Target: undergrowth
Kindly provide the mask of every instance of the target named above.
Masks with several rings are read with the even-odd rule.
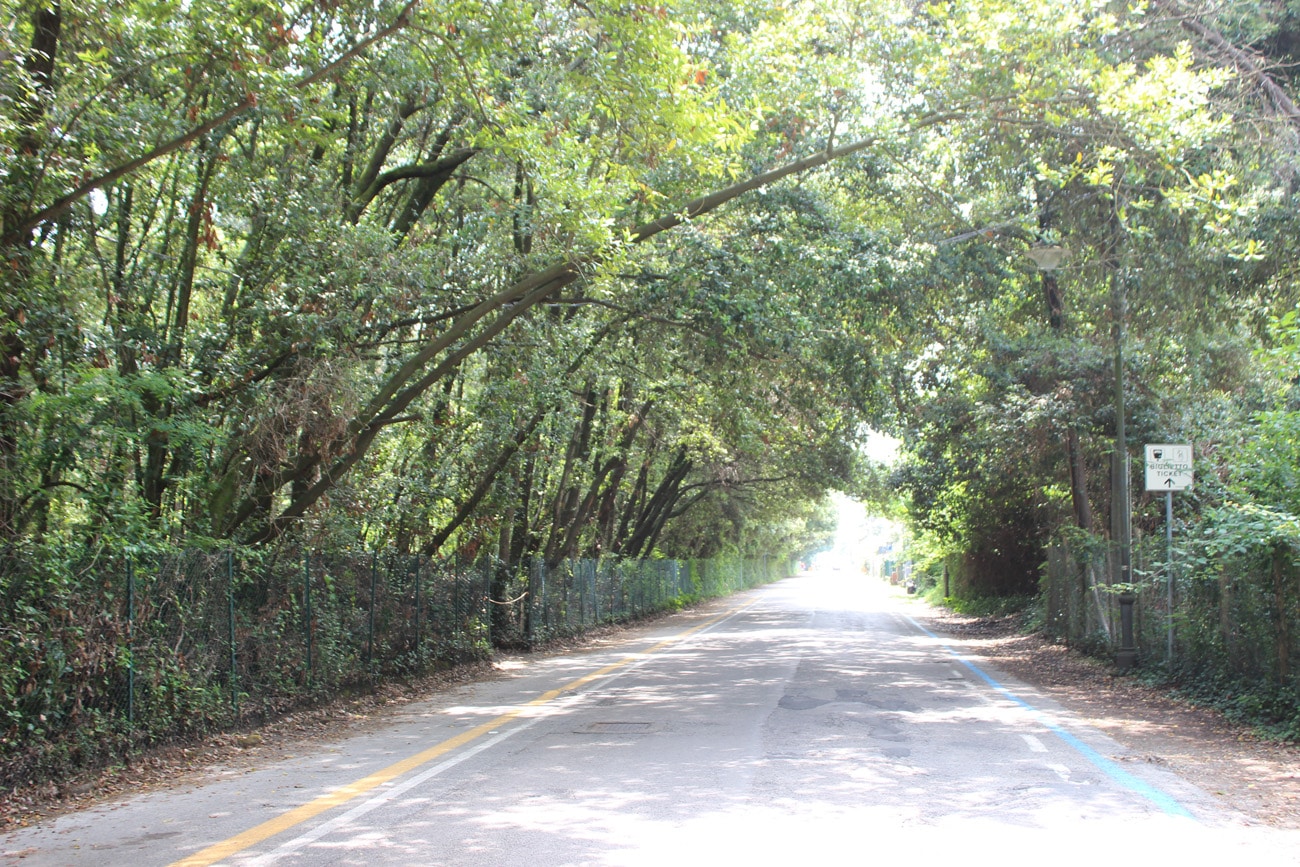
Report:
[[[1027,595],[965,598],[952,596],[944,597],[940,588],[935,586],[926,596],[927,601],[944,607],[958,614],[974,617],[1005,617],[1013,615],[1026,615],[1033,610],[1035,597]]]
[[[1250,681],[1221,675],[1192,675],[1184,673],[1171,679],[1168,670],[1157,668],[1143,672],[1143,679],[1155,685],[1173,686],[1178,694],[1195,704],[1217,710],[1232,722],[1247,726],[1263,739],[1300,744],[1300,695],[1292,688],[1265,681]]]

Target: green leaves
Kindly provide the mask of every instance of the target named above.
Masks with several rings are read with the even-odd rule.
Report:
[[[1282,547],[1291,549],[1293,556],[1300,556],[1300,519],[1295,514],[1256,504],[1229,502],[1206,512],[1200,535],[1203,549],[1210,562],[1255,556],[1266,556],[1275,548]]]
[[[852,442],[862,424],[893,424],[942,441],[934,456],[954,471],[952,490],[930,491],[954,521],[985,493],[1044,516],[1061,506],[1045,443],[1067,422],[1082,425],[1094,459],[1106,422],[1097,345],[1106,335],[1107,207],[1121,215],[1129,267],[1146,269],[1134,314],[1155,358],[1169,358],[1170,327],[1218,321],[1244,294],[1217,277],[1273,262],[1279,250],[1252,231],[1266,204],[1253,172],[1230,158],[1226,81],[1137,6],[986,0],[908,8],[872,2],[625,5],[534,2],[275,6],[242,2],[126,5],[78,15],[62,37],[59,85],[41,129],[56,131],[23,172],[33,186],[4,212],[11,222],[71,195],[70,209],[35,220],[41,230],[8,332],[22,339],[21,378],[43,426],[58,426],[39,400],[68,400],[68,420],[95,416],[98,391],[118,409],[113,432],[72,439],[54,474],[68,481],[100,475],[145,498],[157,519],[207,527],[209,498],[227,530],[331,520],[322,490],[344,483],[339,502],[419,487],[434,526],[470,500],[505,450],[531,448],[553,464],[586,410],[587,387],[656,402],[622,457],[663,474],[684,445],[695,484],[729,498],[750,479],[781,478],[810,498],[852,476]],[[874,144],[842,164],[761,190],[654,246],[631,243],[630,230],[722,185],[860,136]],[[1025,239],[1043,230],[1073,250],[1059,279],[1070,336],[1047,339],[1040,278],[1021,258]],[[1024,437],[1045,466],[1024,498],[997,486]],[[27,455],[14,497],[37,502],[41,461]],[[510,294],[564,261],[551,296]],[[12,154],[23,131],[14,111],[0,111],[0,135]],[[1175,307],[1183,274],[1207,289],[1187,311]],[[510,504],[505,492],[481,508],[482,528]],[[18,21],[4,37],[20,53],[32,24]],[[1194,350],[1148,368],[1171,379]],[[917,415],[930,399],[955,415],[946,421]],[[634,410],[617,405],[604,422],[615,432]],[[539,412],[544,420],[523,446],[514,442]],[[89,204],[85,178],[107,177]],[[979,429],[967,435],[950,425],[958,416]]]

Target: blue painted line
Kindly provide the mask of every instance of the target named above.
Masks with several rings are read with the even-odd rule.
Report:
[[[1054,722],[1049,717],[1002,685],[951,647],[939,636],[929,630],[910,617],[902,615],[917,629],[939,642],[949,654],[974,673],[998,693],[1028,711],[1036,720],[1114,781],[1151,801],[1166,814],[1194,819],[1192,813],[1171,795],[1136,777],[1111,760],[1105,757]]]

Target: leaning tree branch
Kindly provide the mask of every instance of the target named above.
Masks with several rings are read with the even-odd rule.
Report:
[[[187,146],[218,127],[240,116],[258,104],[258,96],[249,92],[242,100],[219,115],[204,122],[139,156],[83,182],[70,192],[18,222],[13,228],[6,226],[0,245],[9,246],[17,243],[40,225],[58,217],[95,189],[108,185],[159,159]],[[325,78],[363,53],[366,49],[408,26],[412,13],[422,0],[409,0],[391,24],[375,32],[323,67],[294,81],[291,87],[301,90]]]
[[[479,349],[522,313],[539,305],[601,264],[606,257],[602,250],[568,259],[541,271],[529,274],[479,303],[447,327],[398,368],[348,425],[344,438],[353,442],[307,491],[254,537],[257,542],[272,540],[338,482],[368,452],[386,421],[401,413],[467,355]],[[695,199],[676,212],[632,229],[625,236],[637,244],[711,211],[751,191],[864,150],[880,141],[877,137],[869,137],[837,148],[825,150]],[[319,457],[303,457],[292,467],[274,475],[261,486],[262,494],[293,478],[302,478],[320,462]],[[255,497],[248,497],[240,507],[230,528],[237,527],[256,513]],[[963,116],[955,113],[928,115],[911,126],[917,130]],[[425,368],[445,352],[452,355],[430,372]],[[487,321],[486,328],[474,335],[476,327]]]
[[[1220,33],[1183,10],[1176,1],[1158,4],[1178,19],[1182,28],[1195,35],[1226,57],[1242,76],[1254,81],[1268,98],[1276,111],[1293,123],[1300,123],[1300,109],[1283,88],[1262,66],[1258,57],[1232,43]]]

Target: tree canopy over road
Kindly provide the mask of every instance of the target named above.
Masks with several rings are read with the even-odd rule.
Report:
[[[63,3],[7,0],[0,42],[0,540],[7,550],[48,563],[124,546],[366,544],[428,555],[564,558],[801,554],[824,533],[827,490],[875,491],[883,480],[861,453],[868,428],[899,435],[907,458],[893,476],[925,551],[959,561],[965,587],[992,595],[1032,591],[1049,544],[1099,545],[1115,525],[1114,442],[1194,442],[1199,460],[1195,495],[1178,501],[1202,564],[1247,557],[1281,645],[1266,672],[1289,683],[1300,537],[1297,279],[1298,111],[1292,99],[1300,14],[1291,2],[1032,0],[627,3],[532,0]],[[13,610],[36,604],[48,588],[11,580],[0,592]],[[1025,252],[1044,245],[1064,248],[1060,270],[1040,273]],[[1158,533],[1163,516],[1142,499],[1133,520],[1137,532]]]

